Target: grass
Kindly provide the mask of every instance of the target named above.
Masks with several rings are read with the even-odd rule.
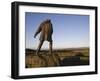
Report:
[[[36,50],[28,49],[26,49],[26,53],[25,62],[26,68],[30,68],[41,67],[51,67],[66,66],[70,66],[85,65],[89,65],[89,48],[71,48],[67,49],[57,49],[53,50],[52,56],[48,51],[50,50],[44,50],[40,51],[39,55],[40,54],[38,57],[35,53],[36,53]]]

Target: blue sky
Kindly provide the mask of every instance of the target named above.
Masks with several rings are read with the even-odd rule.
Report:
[[[66,48],[85,47],[89,47],[89,16],[87,15],[81,15],[65,14],[58,14],[44,13],[40,13],[26,12],[25,15],[25,42],[26,48],[37,49],[37,48],[39,41],[39,35],[35,38],[34,39],[34,34],[42,21],[46,20],[47,18],[51,19],[51,21],[53,25],[53,47],[54,49],[59,48]],[[42,49],[48,49],[48,43],[47,41],[43,43]]]

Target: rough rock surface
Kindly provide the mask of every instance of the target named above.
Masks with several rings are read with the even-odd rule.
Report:
[[[26,61],[27,59],[26,64],[27,65],[26,68],[35,67],[46,67],[59,66],[59,63],[60,59],[58,55],[56,54],[52,55],[54,54],[50,55],[52,54],[45,55],[47,54],[43,54],[39,55],[30,55],[26,57]]]

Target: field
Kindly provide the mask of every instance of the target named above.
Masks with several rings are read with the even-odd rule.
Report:
[[[71,48],[61,49],[57,49],[53,50],[53,53],[51,54],[49,54],[49,50],[44,50],[40,51],[39,55],[36,55],[36,50],[30,49],[26,49],[25,63],[25,67],[28,68],[43,67],[51,67],[66,66],[75,66],[79,65],[77,66],[82,65],[89,65],[89,48],[87,47],[83,47],[85,48]]]

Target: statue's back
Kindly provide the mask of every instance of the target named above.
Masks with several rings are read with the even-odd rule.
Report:
[[[52,35],[53,31],[52,24],[51,22],[46,22],[42,23],[42,26],[40,39],[50,41],[52,40]]]

